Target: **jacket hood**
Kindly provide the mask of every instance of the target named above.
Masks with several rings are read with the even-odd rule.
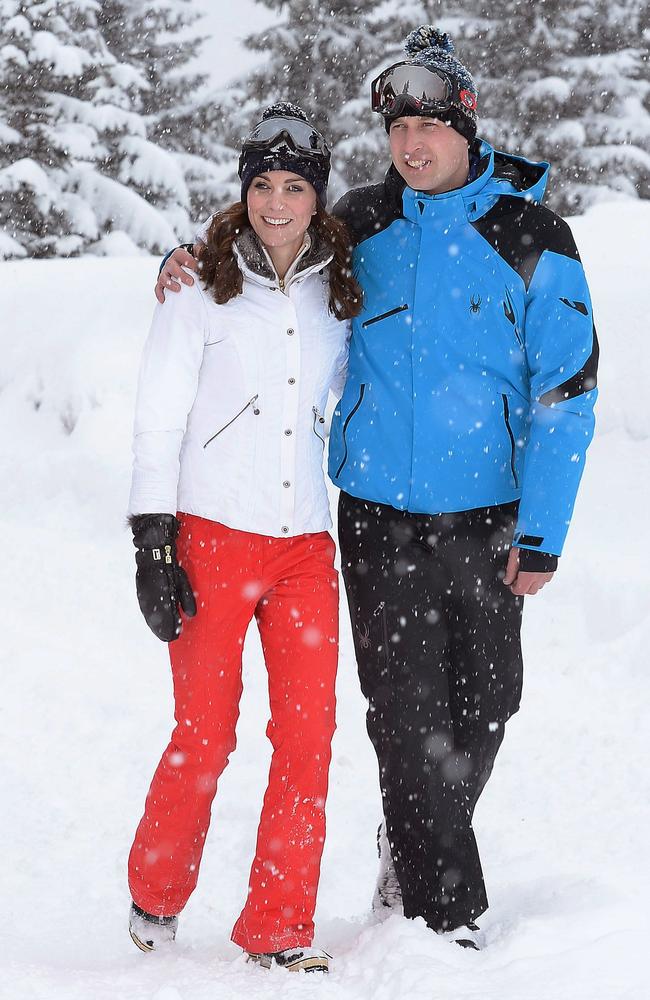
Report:
[[[463,196],[476,194],[480,203],[485,199],[491,200],[488,209],[500,195],[519,197],[540,204],[545,192],[550,166],[546,161],[532,161],[516,155],[495,150],[486,140],[477,140],[470,152],[470,177],[466,186],[462,190]]]

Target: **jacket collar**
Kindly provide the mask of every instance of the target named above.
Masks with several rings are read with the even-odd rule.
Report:
[[[386,199],[392,207],[401,213],[403,194],[407,186],[405,180],[399,173],[392,162],[385,176],[384,186]]]
[[[260,241],[252,227],[246,227],[234,242],[233,248],[240,270],[248,279],[268,287],[282,287],[286,290],[295,279],[302,278],[316,270],[321,270],[333,260],[333,253],[321,236],[311,226],[305,235],[305,243],[281,283],[269,254]]]
[[[405,218],[420,225],[431,225],[445,229],[484,216],[502,195],[520,197],[528,201],[540,202],[543,196],[548,176],[549,165],[546,161],[534,162],[511,154],[495,151],[488,142],[478,139],[472,146],[470,152],[470,170],[467,183],[461,188],[435,195],[427,194],[410,189],[392,163],[384,179],[386,198]]]

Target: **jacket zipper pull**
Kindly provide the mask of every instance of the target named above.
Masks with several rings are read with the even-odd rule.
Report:
[[[317,438],[322,442],[323,448],[325,445],[325,437],[319,433],[317,426],[317,422],[324,426],[325,418],[321,416],[316,406],[312,406],[312,411],[314,415],[313,422],[313,432]]]
[[[258,399],[259,394],[255,394],[233,418],[203,444],[204,449],[217,437],[240,417],[249,407],[253,406],[253,413],[259,416],[260,410],[258,406],[254,405]]]
[[[165,557],[165,564],[172,564],[172,559],[171,555],[172,547],[170,544],[164,545]]]

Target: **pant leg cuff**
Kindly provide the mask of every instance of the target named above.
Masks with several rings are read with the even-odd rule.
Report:
[[[311,947],[313,939],[313,932],[289,932],[280,935],[276,934],[263,935],[263,933],[253,936],[241,930],[236,927],[232,930],[231,941],[247,952],[253,954],[273,953],[292,948]]]

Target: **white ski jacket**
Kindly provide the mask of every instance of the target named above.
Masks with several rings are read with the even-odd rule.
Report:
[[[316,237],[308,239],[284,281],[284,293],[270,258],[250,229],[236,241],[235,251],[243,276],[243,293],[220,306],[197,280],[156,307],[140,370],[134,432],[134,461],[129,514],[187,512],[236,528],[277,538],[327,530],[331,521],[323,468],[324,412],[330,388],[340,396],[345,378],[349,324],[336,319],[329,311],[328,265],[333,255]]]

